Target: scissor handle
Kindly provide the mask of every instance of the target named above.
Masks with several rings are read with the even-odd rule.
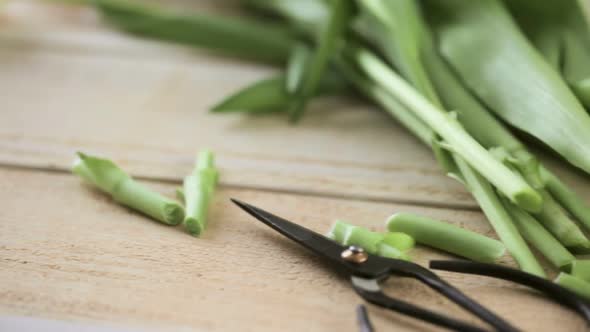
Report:
[[[499,265],[457,260],[450,261],[430,261],[430,268],[434,269],[460,273],[481,275],[510,281],[530,287],[543,293],[555,301],[575,311],[586,320],[587,324],[590,324],[590,303],[567,289],[543,278],[518,270]]]
[[[498,331],[505,332],[517,332],[519,330],[506,321],[495,314],[477,302],[466,295],[458,289],[445,281],[437,275],[430,271],[429,275],[425,273],[415,276],[422,282],[473,314],[493,327]]]
[[[374,279],[369,279],[353,276],[351,278],[354,289],[362,298],[371,303],[387,309],[395,311],[448,329],[457,331],[476,332],[487,332],[483,328],[447,316],[418,306],[405,301],[390,297],[384,293],[379,287],[378,280]]]

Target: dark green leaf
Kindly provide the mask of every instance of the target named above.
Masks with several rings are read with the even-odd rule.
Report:
[[[94,2],[107,21],[121,29],[140,36],[210,49],[234,56],[261,61],[275,63],[285,62],[294,43],[293,31],[286,26],[266,23],[242,18],[237,18],[172,11],[166,8],[154,6],[150,6],[137,2],[125,0],[95,0]]]

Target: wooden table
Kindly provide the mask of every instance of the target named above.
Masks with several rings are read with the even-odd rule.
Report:
[[[41,329],[45,322],[65,321],[84,326],[106,325],[135,330],[240,331],[356,331],[354,309],[361,301],[343,278],[339,278],[309,254],[260,225],[228,202],[231,196],[256,204],[324,233],[336,217],[377,230],[383,230],[385,218],[396,211],[409,211],[447,220],[490,236],[495,235],[467,191],[440,171],[430,152],[384,113],[353,98],[331,98],[314,101],[300,125],[290,126],[283,115],[260,117],[208,114],[207,108],[232,91],[273,73],[274,69],[211,55],[201,51],[132,38],[104,27],[91,9],[32,1],[9,1],[0,12],[0,200],[0,315],[0,329],[15,317],[31,317]],[[196,152],[205,147],[215,150],[222,173],[220,187],[213,204],[208,231],[199,239],[187,235],[180,227],[166,227],[119,206],[68,173],[76,150],[108,156],[148,185],[171,196],[185,174],[191,170]],[[449,281],[527,331],[585,331],[584,323],[577,316],[525,289],[495,280],[442,273]],[[391,293],[475,322],[474,318],[414,282],[402,279],[391,281]],[[438,329],[369,305],[370,314],[378,331],[434,331]],[[590,197],[588,181],[574,171],[555,169],[585,197]],[[420,264],[445,255],[420,247],[412,254]],[[221,10],[218,4],[184,1],[174,5]],[[507,256],[505,264],[514,264]]]

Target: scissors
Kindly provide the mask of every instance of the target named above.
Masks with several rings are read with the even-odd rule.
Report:
[[[403,260],[387,258],[369,254],[360,247],[341,245],[320,234],[239,200],[230,200],[249,214],[276,231],[320,256],[350,278],[354,290],[365,300],[376,305],[455,331],[478,332],[489,331],[471,323],[459,320],[387,295],[382,291],[380,284],[391,276],[407,277],[416,279],[476,316],[489,325],[494,331],[505,332],[520,331],[516,327],[469,297],[428,269],[417,264]],[[557,302],[574,310],[590,323],[590,304],[569,290],[542,278],[517,270],[497,265],[456,260],[454,261],[430,261],[430,268],[455,272],[482,275],[507,280],[533,288],[544,293]]]

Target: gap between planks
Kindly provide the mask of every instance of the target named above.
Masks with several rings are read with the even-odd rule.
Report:
[[[338,194],[331,192],[291,189],[282,189],[273,187],[230,184],[224,183],[222,179],[219,184],[221,188],[244,190],[254,190],[267,193],[288,194],[299,196],[304,196],[322,198],[330,198],[343,200],[363,202],[386,203],[416,206],[421,207],[462,210],[467,211],[481,211],[478,206],[456,203],[441,203],[407,199],[370,197],[359,195],[354,195]],[[23,170],[24,171],[63,174],[70,173],[70,170],[59,167],[47,167],[0,162],[0,168],[5,169]],[[137,176],[131,175],[136,179],[155,183],[176,184],[180,185],[182,181],[178,179],[165,178],[154,176]]]

